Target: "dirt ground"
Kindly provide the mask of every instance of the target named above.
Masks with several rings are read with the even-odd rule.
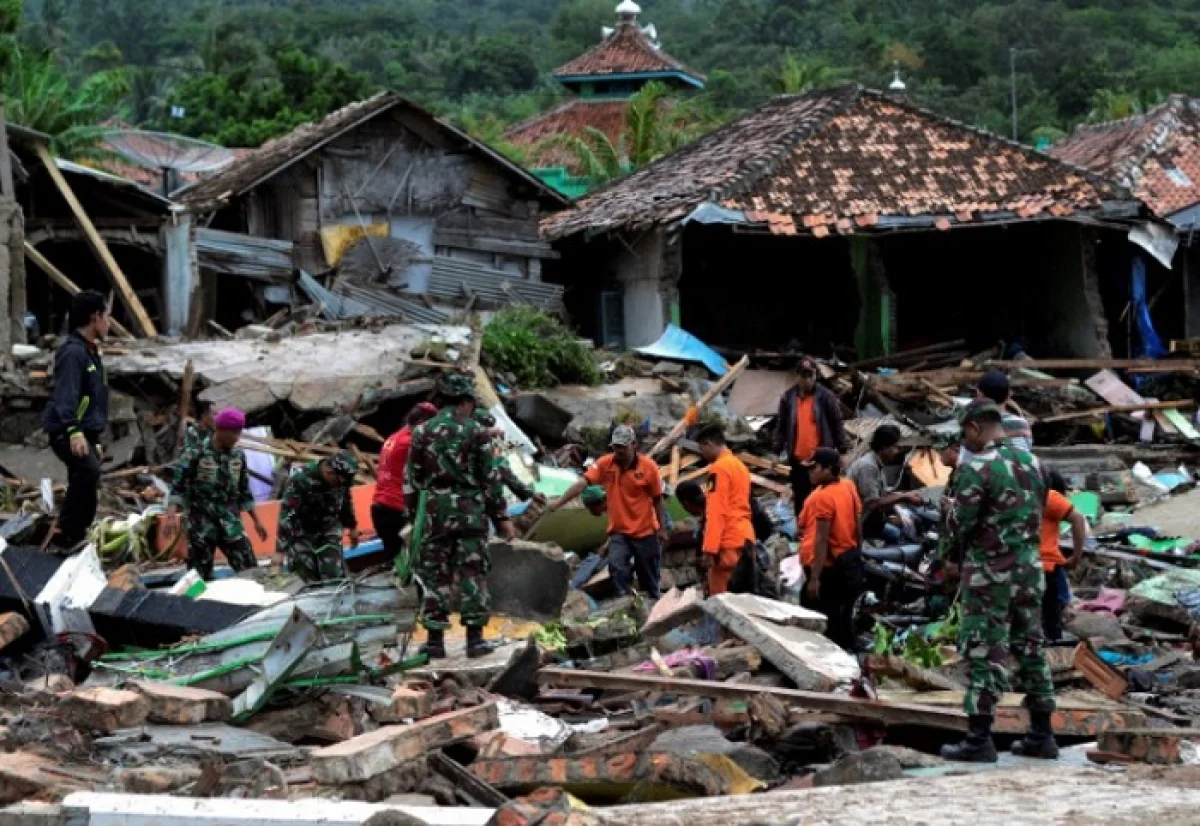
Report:
[[[1188,492],[1138,510],[1133,515],[1131,523],[1156,527],[1166,535],[1179,536],[1200,541],[1200,488]]]

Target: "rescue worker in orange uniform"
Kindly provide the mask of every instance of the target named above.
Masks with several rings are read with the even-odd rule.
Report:
[[[756,538],[752,520],[751,502],[751,481],[749,469],[728,449],[723,431],[719,427],[711,426],[701,431],[697,438],[700,452],[709,465],[706,489],[705,512],[705,525],[702,543],[701,565],[707,569],[707,592],[709,597],[729,591],[729,582],[744,554],[754,558]]]

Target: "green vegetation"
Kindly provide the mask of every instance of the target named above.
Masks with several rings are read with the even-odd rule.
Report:
[[[24,61],[47,61],[89,105],[61,107],[91,117],[98,102],[105,116],[236,145],[253,145],[377,89],[394,88],[498,142],[504,126],[561,102],[566,94],[550,77],[552,68],[598,42],[601,25],[613,25],[616,0],[26,0],[19,36]],[[1173,92],[1200,94],[1200,5],[1191,0],[643,0],[643,22],[655,22],[666,50],[708,76],[708,88],[688,102],[689,123],[710,126],[781,92],[801,92],[848,80],[886,88],[897,64],[916,103],[1006,135],[1010,132],[1010,69],[1014,61],[1020,137],[1028,141],[1065,134],[1078,123],[1141,111]],[[613,172],[610,148],[649,158],[691,132],[671,127],[645,147],[631,130],[625,147],[605,147],[589,135],[584,141],[604,175]],[[116,76],[126,81],[118,104],[94,95],[93,74],[116,71],[103,85],[108,92]],[[15,0],[0,0],[0,62],[7,53],[3,32],[18,25]]]
[[[529,307],[514,307],[497,313],[485,327],[482,348],[482,360],[494,373],[510,375],[519,387],[529,389],[553,387],[562,384],[598,384],[602,377],[592,358],[590,349],[576,337],[555,317]]]

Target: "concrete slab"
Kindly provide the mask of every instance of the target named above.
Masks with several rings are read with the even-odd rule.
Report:
[[[151,757],[171,752],[192,752],[233,758],[246,757],[293,757],[299,752],[294,747],[277,739],[246,729],[236,728],[220,722],[192,726],[173,726],[151,725],[115,731],[111,736],[94,740],[96,747],[137,751]]]
[[[494,541],[489,543],[488,549],[491,556],[491,569],[488,580],[493,612],[512,617],[546,622],[558,620],[569,589],[570,569],[561,549],[556,546],[517,540],[512,542]]]
[[[224,722],[232,717],[232,707],[229,698],[222,694],[207,690],[174,685],[162,682],[137,681],[127,686],[130,690],[146,697],[150,704],[149,718],[152,722],[179,725],[192,725],[208,722]]]
[[[802,626],[824,625],[824,616],[793,605],[748,595],[723,594],[705,601],[703,609],[726,629],[753,646],[771,663],[803,690],[827,692],[846,687],[862,675],[857,660],[818,632]]]

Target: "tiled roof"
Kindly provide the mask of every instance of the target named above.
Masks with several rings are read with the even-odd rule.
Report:
[[[808,231],[819,237],[874,227],[885,219],[919,219],[939,228],[997,218],[1063,217],[1079,211],[1100,210],[1102,202],[1127,199],[1127,194],[1096,176],[1025,147],[863,88],[852,86],[797,96],[784,96],[576,203],[576,207],[543,220],[542,233],[551,240],[586,230],[642,229],[681,220],[706,201],[734,210],[782,235]]]
[[[271,141],[239,158],[220,171],[194,186],[177,192],[177,200],[196,213],[221,208],[229,199],[240,195],[343,134],[394,108],[404,108],[431,122],[436,128],[489,157],[512,175],[520,178],[536,190],[541,198],[559,207],[566,201],[542,182],[486,145],[395,93],[385,92],[337,110],[316,123],[303,125],[286,135]]]
[[[620,22],[613,31],[598,44],[583,54],[554,70],[554,76],[558,78],[585,76],[678,72],[703,81],[704,77],[656,46],[636,22]]]
[[[1168,101],[1143,115],[1099,124],[1082,126],[1071,136],[1053,147],[1050,152],[1053,156],[1103,175],[1130,189],[1158,215],[1165,217],[1200,202],[1200,99],[1173,95]]]
[[[562,166],[579,173],[577,161],[570,152],[560,147],[538,146],[549,137],[560,134],[579,136],[589,127],[602,131],[615,145],[625,128],[628,100],[590,100],[576,98],[515,125],[505,131],[505,138],[514,144],[531,150],[531,164],[536,167]]]

